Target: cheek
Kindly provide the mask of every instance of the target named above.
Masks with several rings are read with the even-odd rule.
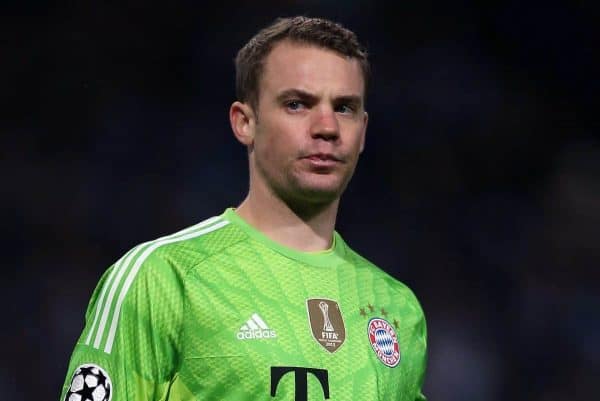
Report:
[[[283,162],[286,160],[292,159],[299,149],[298,139],[295,133],[300,132],[300,128],[293,124],[293,122],[274,119],[263,126],[261,131],[258,145],[262,148],[262,155],[271,161],[279,160]]]
[[[352,132],[350,136],[349,143],[349,152],[357,156],[360,154],[364,145],[364,139],[363,130],[353,127]]]
[[[263,169],[271,173],[277,173],[283,167],[287,154],[285,146],[285,138],[275,135],[268,134],[259,136],[255,142],[255,153],[256,163],[262,166]]]

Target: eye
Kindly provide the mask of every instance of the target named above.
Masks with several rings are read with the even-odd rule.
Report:
[[[336,105],[335,111],[339,113],[346,114],[352,114],[354,113],[356,109],[353,105],[347,104],[341,104],[337,106]]]
[[[285,106],[288,110],[293,111],[298,111],[306,107],[306,106],[302,101],[298,100],[289,100],[285,102]]]

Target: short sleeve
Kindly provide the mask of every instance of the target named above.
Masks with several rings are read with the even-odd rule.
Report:
[[[132,250],[106,271],[94,292],[87,309],[85,327],[72,353],[66,378],[62,390],[61,401],[78,401],[83,393],[100,395],[110,393],[110,397],[92,397],[98,401],[121,401],[126,400],[147,401],[164,400],[168,393],[169,384],[177,369],[180,354],[184,288],[182,275],[167,255],[158,253],[148,246],[141,245]]]

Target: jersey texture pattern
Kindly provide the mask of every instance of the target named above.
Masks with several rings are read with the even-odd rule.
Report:
[[[243,221],[231,208],[224,213],[181,231],[134,247],[105,272],[92,295],[86,314],[85,326],[72,354],[60,401],[168,401],[318,401],[323,400],[346,401],[412,401],[425,399],[421,392],[426,362],[426,326],[423,311],[410,289],[351,250],[338,233],[334,234],[333,247],[327,251],[312,253],[299,252],[275,243]],[[98,372],[98,379],[83,377],[81,372]]]

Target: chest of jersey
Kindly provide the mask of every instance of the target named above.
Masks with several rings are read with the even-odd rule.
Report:
[[[276,255],[266,260],[262,257],[231,253],[219,255],[190,272],[186,285],[188,303],[185,307],[185,319],[180,372],[173,387],[180,399],[184,393],[194,400],[232,400],[313,401],[330,399],[338,401],[369,400],[413,400],[416,389],[417,361],[422,357],[410,308],[376,275],[348,263],[328,267],[307,265]]]

